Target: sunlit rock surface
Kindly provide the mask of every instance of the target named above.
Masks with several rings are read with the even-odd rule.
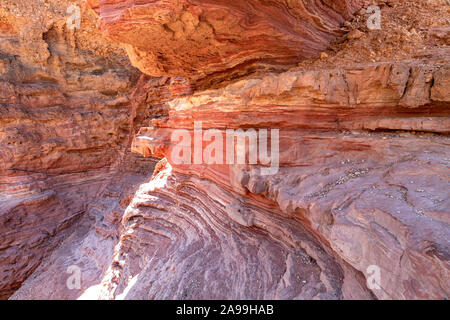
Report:
[[[205,187],[204,202],[213,199],[225,206],[223,215],[232,219],[244,229],[260,229],[259,224],[248,220],[257,221],[264,218],[268,205],[271,212],[301,222],[319,239],[323,240],[336,254],[357,270],[364,274],[369,266],[376,265],[382,269],[382,290],[374,291],[375,296],[384,299],[445,298],[449,290],[448,250],[450,242],[449,215],[449,139],[439,134],[448,132],[450,122],[441,101],[434,101],[430,93],[442,87],[441,71],[429,67],[426,75],[410,72],[418,67],[401,64],[380,64],[356,69],[306,72],[290,72],[255,80],[244,80],[219,90],[209,90],[171,101],[169,115],[164,121],[154,119],[152,128],[143,128],[134,140],[133,150],[142,154],[166,157],[181,181],[190,176],[189,182],[179,182],[180,187],[200,191],[202,178],[214,182],[218,187]],[[225,145],[226,128],[280,128],[280,169],[275,175],[262,175],[260,165],[178,165],[176,142],[171,140],[173,131],[179,128],[193,129],[194,121],[201,122],[204,130],[212,128],[222,130]],[[236,202],[223,200],[222,188],[236,193]],[[420,105],[418,94],[426,101],[426,105]],[[218,212],[209,205],[204,210]],[[410,132],[420,131],[425,133],[418,136]],[[203,154],[210,142],[204,142]],[[394,134],[393,130],[401,130],[402,134]],[[360,129],[369,129],[375,131],[370,133]],[[413,104],[406,104],[408,96]],[[416,81],[429,77],[429,81]],[[156,206],[155,213],[162,209]]]
[[[368,31],[364,26],[368,16],[362,10],[374,1],[234,1],[108,0],[66,1],[1,1],[0,26],[0,298],[21,299],[449,299],[450,287],[450,170],[450,131],[449,56],[446,27],[437,12],[443,8],[441,0],[377,2],[382,8],[384,30]],[[270,167],[259,158],[256,164],[179,164],[174,152],[179,145],[171,137],[179,128],[194,139],[194,124],[214,130],[225,139],[226,130],[265,130],[279,130],[279,160],[272,174],[262,174]],[[66,9],[75,2],[82,12],[81,29],[68,30]],[[80,288],[68,285],[74,269],[81,271]],[[413,26],[402,26],[401,15],[420,18]],[[355,28],[361,29],[360,38],[350,39],[345,34]],[[373,286],[373,267],[380,269],[380,282]],[[420,52],[403,47],[412,46],[424,42]],[[392,54],[395,44],[406,58]],[[208,149],[208,141],[200,145],[201,155]],[[358,48],[373,50],[363,57]]]

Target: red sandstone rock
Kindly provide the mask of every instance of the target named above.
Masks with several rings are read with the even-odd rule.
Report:
[[[19,287],[66,236],[66,230],[79,220],[98,196],[105,183],[114,176],[129,140],[129,117],[131,108],[130,97],[136,72],[119,48],[101,39],[90,15],[83,16],[83,31],[69,31],[66,26],[66,8],[72,3],[68,1],[55,1],[46,9],[43,1],[2,1],[0,12],[0,25],[5,26],[0,34],[0,111],[0,298],[7,298]]]
[[[226,208],[226,214],[243,228],[253,227],[268,205],[271,211],[307,224],[310,231],[332,248],[335,254],[364,274],[369,266],[376,265],[382,269],[382,290],[372,290],[379,299],[447,298],[450,289],[448,255],[450,232],[449,227],[448,166],[448,139],[433,135],[425,136],[414,136],[408,131],[429,131],[437,133],[448,133],[448,117],[442,117],[442,102],[430,103],[418,110],[400,107],[405,94],[418,94],[417,102],[423,96],[430,96],[430,85],[425,94],[417,88],[416,79],[426,77],[410,71],[414,66],[383,64],[379,66],[356,69],[309,72],[291,72],[258,80],[244,80],[219,90],[209,90],[171,101],[167,121],[153,121],[154,129],[143,128],[133,143],[133,150],[146,155],[165,157],[172,166],[176,178],[180,173],[210,180],[227,190],[240,194],[239,210],[233,205]],[[225,138],[225,128],[280,128],[280,170],[275,176],[261,176],[259,166],[201,165],[177,165],[172,158],[175,142],[170,139],[175,128],[193,129],[193,121],[201,121],[205,130],[209,128],[221,129]],[[405,130],[403,134],[354,132],[346,134],[332,133],[338,130],[354,130],[358,129]],[[222,199],[214,188],[208,188],[208,199]],[[443,79],[439,70],[433,87],[441,88]],[[257,204],[253,203],[255,195],[273,202]],[[233,179],[236,170],[247,179]],[[249,220],[247,212],[252,212]]]
[[[133,65],[145,73],[154,76],[187,76],[197,78],[219,73],[250,64],[269,64],[290,66],[295,65],[299,60],[316,56],[327,47],[328,43],[342,33],[339,29],[340,24],[351,18],[353,13],[362,7],[363,1],[358,0],[346,1],[315,1],[288,3],[281,1],[266,2],[257,0],[241,1],[222,1],[218,0],[202,1],[173,1],[169,0],[147,1],[106,1],[98,0],[101,28],[105,34],[114,39],[124,43]]]
[[[281,1],[170,1],[99,0],[75,1],[83,10],[82,30],[68,31],[65,26],[65,8],[73,1],[1,1],[0,25],[0,298],[32,299],[449,299],[450,288],[449,105],[449,52],[445,45],[445,17],[435,15],[443,10],[439,1],[390,1],[383,9],[383,30],[371,32],[365,28],[365,13],[359,12],[345,30],[362,29],[366,36],[348,41],[340,25],[370,1],[299,1],[294,4]],[[192,133],[194,121],[201,121],[203,129],[279,129],[280,168],[274,175],[261,175],[264,165],[176,164],[172,156],[175,144],[170,135],[180,128]],[[81,271],[81,288],[71,290],[66,284],[73,266]],[[380,268],[380,289],[369,287],[371,265]],[[415,23],[416,32],[397,19],[403,15]],[[92,25],[98,17],[100,28],[109,39],[102,38]],[[308,59],[326,51],[323,59]],[[119,46],[125,46],[130,62]],[[154,157],[162,159],[154,168]],[[299,67],[285,70],[300,62]]]

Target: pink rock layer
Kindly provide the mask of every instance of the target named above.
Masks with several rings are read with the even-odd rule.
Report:
[[[447,27],[431,26],[402,34],[416,37],[428,28],[440,47],[408,60],[333,66],[329,68],[288,69],[324,51],[332,41],[346,32],[340,27],[360,9],[373,1],[317,0],[290,1],[104,0],[37,0],[29,1],[6,1],[0,12],[0,299],[449,299],[450,216],[449,127],[450,109],[448,49],[444,46]],[[273,175],[262,175],[260,170],[268,167],[260,162],[254,165],[180,165],[174,160],[172,134],[181,128],[191,135],[196,121],[205,129],[279,129],[279,168]],[[81,29],[69,30],[66,25],[66,8],[75,2],[82,11]],[[68,288],[67,282],[75,265],[81,272],[80,288]],[[381,271],[378,286],[370,286],[373,266]],[[383,6],[397,12],[399,1],[392,0]],[[410,1],[417,13],[424,1]],[[97,19],[106,39],[94,28]]]
[[[166,186],[147,191],[152,203],[151,214],[159,215],[161,210],[181,214],[189,202],[189,209],[201,215],[209,213],[233,220],[239,232],[264,231],[268,224],[267,212],[302,225],[329,250],[329,255],[343,260],[342,268],[347,265],[369,278],[372,265],[381,269],[380,288],[371,292],[379,299],[447,299],[450,290],[449,257],[450,242],[449,156],[449,138],[440,134],[449,132],[448,91],[440,96],[448,76],[448,65],[443,68],[421,67],[390,63],[343,70],[325,70],[309,72],[289,72],[260,79],[243,80],[221,89],[202,91],[170,102],[168,118],[153,120],[151,128],[142,128],[133,143],[133,151],[149,156],[165,157],[172,172],[168,179],[171,188],[178,188],[201,202],[183,199],[173,210],[166,203],[168,196],[158,195]],[[195,150],[193,128],[196,121],[201,122],[204,130],[213,128],[222,133],[224,150],[226,129],[279,128],[279,170],[273,175],[263,175],[261,161],[254,165],[198,164],[180,165],[179,140],[172,140],[172,133],[185,128],[191,135],[191,150]],[[200,146],[202,155],[211,142],[203,142]],[[236,194],[234,201],[223,196],[227,192]],[[138,206],[132,214],[140,216],[142,210]],[[349,298],[344,293],[335,295],[336,298]],[[276,291],[265,297],[279,297]],[[169,198],[184,197],[174,193]],[[247,164],[251,157],[247,149]],[[362,297],[354,291],[353,297]]]

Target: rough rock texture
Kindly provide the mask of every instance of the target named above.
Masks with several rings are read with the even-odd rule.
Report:
[[[120,223],[124,210],[128,205],[133,197],[136,190],[140,184],[148,180],[148,173],[153,171],[155,163],[153,159],[144,159],[128,153],[121,163],[120,168],[94,186],[97,187],[94,200],[88,203],[84,202],[85,206],[82,217],[65,232],[56,249],[43,259],[39,265],[23,284],[20,289],[13,294],[9,299],[77,299],[82,294],[84,289],[98,284],[113,258],[114,247],[118,241],[120,234]],[[72,266],[77,266],[82,272],[81,284],[83,290],[71,289],[66,285],[71,274],[70,271]]]
[[[440,67],[435,80],[433,70],[400,64],[383,64],[345,70],[324,70],[313,72],[290,72],[257,80],[243,80],[220,90],[210,90],[172,101],[167,121],[153,120],[154,128],[143,128],[133,143],[133,150],[148,155],[164,155],[177,173],[210,180],[237,193],[237,203],[223,212],[240,225],[260,229],[260,224],[248,220],[266,220],[264,213],[267,205],[260,197],[270,200],[271,212],[302,222],[309,227],[310,231],[332,248],[334,252],[357,270],[365,273],[369,266],[376,265],[382,269],[382,290],[373,292],[379,298],[405,299],[420,298],[447,298],[449,291],[450,208],[449,187],[449,139],[438,134],[448,132],[450,125],[447,104],[450,97],[447,86],[446,102],[432,101],[431,92],[446,85],[439,77],[445,66]],[[202,121],[204,130],[211,128],[222,130],[225,138],[225,128],[280,128],[280,171],[275,175],[261,176],[259,166],[238,166],[176,165],[172,159],[173,149],[171,134],[174,128],[193,129],[193,121]],[[207,187],[207,198],[226,203],[213,187]],[[191,178],[188,182],[200,190],[199,180]],[[260,203],[251,203],[256,194]]]
[[[64,237],[64,229],[70,226],[85,213],[90,203],[94,202],[105,183],[112,178],[129,142],[131,105],[129,97],[133,84],[137,79],[137,70],[131,67],[123,52],[118,48],[103,40],[95,27],[95,18],[83,14],[83,31],[69,30],[66,25],[66,9],[71,2],[55,1],[51,3],[44,1],[2,1],[0,15],[0,145],[0,298],[8,297],[29,276],[42,260]]]
[[[282,215],[275,205],[263,200],[239,197],[235,193],[220,187],[213,182],[190,175],[174,174],[168,164],[160,169],[150,183],[141,185],[136,196],[128,207],[122,220],[125,230],[116,249],[114,260],[101,285],[85,293],[84,297],[139,299],[334,299],[346,297],[370,298],[371,294],[362,284],[362,278],[344,263],[339,264],[301,223]],[[254,215],[253,223],[244,225],[229,214],[245,209],[249,215]]]
[[[0,0],[0,260],[0,298],[26,299],[448,299],[450,294],[450,139],[450,55],[448,47],[449,9],[442,0],[398,1],[305,0],[299,1],[202,1],[142,0],[32,1],[28,2]],[[204,129],[279,129],[280,168],[275,175],[261,175],[264,165],[179,165],[173,158],[173,130],[185,129],[192,134],[194,121],[201,121]],[[375,2],[382,7],[383,29],[370,31],[365,26],[369,14],[360,9]],[[65,25],[66,7],[74,1],[82,8],[82,28],[70,32]],[[70,265],[81,268],[81,288],[73,290],[66,285]],[[380,267],[380,289],[369,288],[366,282],[370,265]],[[94,28],[96,18],[104,37]]]
[[[206,1],[142,0],[118,1],[100,0],[92,6],[98,11],[102,30],[110,37],[124,43],[133,65],[147,74],[154,76],[186,76],[196,78],[203,77],[216,73],[233,72],[232,68],[238,68],[237,72],[259,65],[269,64],[272,68],[276,65],[292,66],[304,58],[310,58],[323,51],[336,36],[343,33],[339,28],[344,21],[349,19],[356,10],[361,8],[364,1],[359,0],[337,1],[287,1],[283,0],[269,1],[256,0],[242,1],[210,0]]]

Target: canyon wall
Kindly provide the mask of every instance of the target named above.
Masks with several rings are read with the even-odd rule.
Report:
[[[447,86],[435,77],[441,74],[442,68],[429,73],[432,86],[415,79],[428,77],[414,70],[418,67],[401,64],[378,64],[352,69],[289,72],[257,80],[244,80],[220,90],[210,90],[172,101],[167,121],[153,120],[154,127],[142,129],[133,144],[133,150],[146,155],[164,155],[175,175],[191,188],[205,190],[203,204],[215,198],[217,208],[212,205],[204,206],[215,212],[222,210],[222,215],[243,229],[266,230],[268,223],[264,211],[297,221],[333,250],[334,254],[362,273],[366,273],[368,267],[375,265],[381,268],[383,290],[373,291],[378,298],[408,299],[417,298],[445,298],[448,292],[449,204],[448,189],[449,139],[441,133],[448,133],[450,126],[448,115],[442,107],[447,104],[432,94]],[[204,130],[213,128],[221,131],[222,145],[226,145],[226,128],[279,128],[280,169],[274,175],[264,175],[262,165],[177,165],[177,141],[171,139],[173,131],[182,128],[194,131],[194,121],[201,121]],[[425,105],[414,106],[421,98],[416,92],[425,93],[428,100]],[[165,196],[160,196],[155,212],[165,209]],[[234,201],[223,197],[222,188],[235,195]],[[216,188],[203,186],[203,179],[215,182]],[[141,211],[131,216],[144,217],[141,228],[148,223]],[[203,143],[203,155],[207,157],[209,141]],[[411,99],[414,105],[407,105],[409,92],[415,92]],[[195,210],[206,210],[199,205]],[[177,212],[186,210],[183,205]]]
[[[450,186],[449,163],[450,97],[449,10],[444,1],[376,1],[382,8],[383,29],[367,30],[366,22],[370,15],[361,10],[374,1],[347,0],[261,1],[200,1],[144,0],[32,1],[34,8],[15,1],[1,0],[0,32],[0,125],[0,222],[0,298],[31,299],[447,299],[450,291]],[[265,174],[270,164],[259,159],[255,164],[181,164],[177,158],[179,145],[172,135],[182,132],[191,137],[188,147],[196,147],[194,126],[200,124],[204,130],[214,129],[215,141],[226,147],[226,130],[279,130],[279,162],[271,174]],[[81,28],[72,30],[66,24],[66,7],[75,2],[82,10]],[[81,287],[73,290],[66,285],[71,265],[81,269]],[[219,160],[217,149],[212,156],[209,141],[200,142],[201,155]],[[380,270],[380,281],[375,288],[367,284],[374,266]]]
[[[64,230],[72,225],[84,215],[89,205],[98,197],[107,182],[113,177],[126,153],[130,132],[131,91],[139,76],[119,47],[103,40],[95,25],[95,17],[88,14],[83,15],[83,31],[70,30],[66,24],[66,9],[72,2],[20,1],[2,1],[0,19],[0,146],[0,297],[9,297],[65,236]]]

